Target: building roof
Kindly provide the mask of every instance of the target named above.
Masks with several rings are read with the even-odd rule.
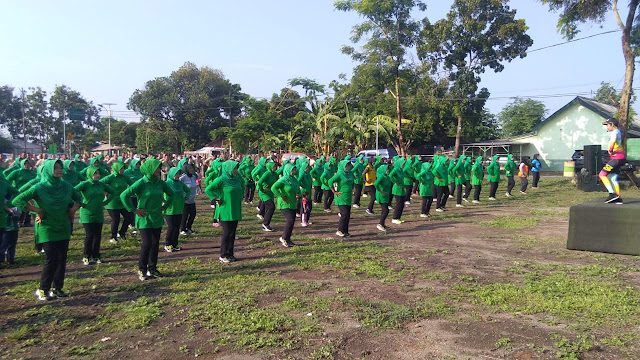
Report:
[[[110,148],[109,144],[102,144],[92,149],[89,151],[94,152],[106,151],[113,150],[117,150],[122,148],[118,146],[111,146]]]
[[[618,108],[614,106],[596,101],[585,97],[578,96],[570,102],[549,116],[539,124],[533,128],[530,133],[522,134],[513,138],[520,138],[533,135],[543,126],[550,122],[554,117],[574,104],[578,104],[583,106],[598,114],[604,118],[608,118],[615,117],[618,111]],[[635,115],[627,128],[627,133],[636,136],[640,136],[640,115]]]

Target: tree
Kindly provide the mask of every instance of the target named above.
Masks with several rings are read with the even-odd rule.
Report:
[[[344,46],[341,52],[351,56],[353,60],[375,67],[379,72],[380,80],[384,85],[384,92],[389,94],[395,99],[397,124],[396,129],[398,141],[396,148],[401,155],[406,155],[406,145],[402,130],[403,110],[401,86],[400,84],[401,74],[406,65],[407,51],[415,46],[420,28],[419,23],[411,19],[411,12],[416,10],[424,11],[427,7],[422,1],[416,0],[340,0],[333,3],[336,9],[342,11],[354,11],[367,20],[361,24],[354,26],[351,41],[357,43],[368,35],[368,40],[361,51],[357,51],[352,47]]]
[[[621,43],[625,64],[625,76],[618,106],[618,117],[620,128],[623,134],[623,142],[626,148],[626,133],[629,116],[630,106],[632,102],[632,87],[635,68],[635,58],[639,55],[640,29],[636,14],[640,0],[628,0],[628,13],[624,23],[618,11],[618,0],[539,0],[544,4],[549,5],[550,11],[561,11],[557,26],[560,33],[567,39],[571,40],[579,33],[578,24],[590,22],[601,23],[606,19],[606,15],[611,10],[622,33]]]
[[[21,103],[21,99],[13,95],[14,89],[15,88],[5,85],[0,87],[0,125],[3,125],[9,128],[16,126],[17,121],[20,120],[20,126],[22,126]],[[12,136],[16,136],[11,131]]]
[[[593,98],[594,100],[617,107],[619,107],[620,102],[621,98],[621,94],[609,83],[605,82],[601,82],[601,86],[596,92],[595,96]],[[634,103],[636,99],[636,95],[633,95],[629,102],[630,107]],[[630,113],[634,110],[631,108]]]
[[[209,142],[209,134],[211,130],[224,126],[232,126],[231,121],[242,113],[242,102],[247,96],[240,92],[240,86],[232,83],[226,79],[221,71],[205,67],[198,68],[195,64],[187,62],[176,71],[172,73],[167,77],[161,77],[147,82],[143,90],[136,90],[131,96],[127,107],[143,115],[143,121],[152,123],[151,129],[167,129],[168,148],[181,154],[185,148],[198,148]]]
[[[418,48],[418,57],[432,64],[431,70],[434,74],[442,70],[449,72],[449,79],[452,83],[450,95],[457,124],[455,136],[455,155],[459,154],[464,117],[474,108],[478,109],[477,104],[472,104],[475,100],[484,101],[488,95],[486,88],[477,93],[481,75],[488,68],[498,73],[504,69],[503,63],[518,57],[523,58],[533,41],[526,33],[528,29],[523,19],[515,19],[516,12],[507,6],[508,0],[455,0],[447,17],[432,24],[428,19],[424,20]],[[480,112],[472,113],[477,116]]]
[[[505,136],[510,137],[523,134],[531,131],[535,126],[539,124],[545,119],[547,112],[546,106],[539,100],[515,98],[514,100],[505,106],[498,116],[500,122]]]
[[[80,93],[69,88],[65,85],[56,86],[49,100],[52,122],[50,126],[51,133],[50,138],[50,142],[58,144],[60,149],[65,141],[63,137],[71,133],[76,141],[80,141],[83,135],[89,131],[99,129],[101,125],[98,107],[94,105],[92,101],[86,100]],[[84,118],[81,120],[70,120],[66,124],[68,117],[69,111],[72,107],[84,110]]]

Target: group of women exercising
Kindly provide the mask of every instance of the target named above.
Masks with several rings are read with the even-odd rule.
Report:
[[[161,277],[157,264],[161,230],[166,220],[167,228],[164,248],[168,252],[179,251],[178,240],[180,226],[190,234],[195,214],[196,173],[195,166],[187,157],[168,172],[167,182],[160,179],[161,162],[151,156],[142,162],[133,158],[128,167],[121,161],[114,163],[110,170],[98,155],[89,161],[89,166],[78,160],[48,160],[34,172],[27,160],[18,161],[0,176],[0,193],[6,200],[5,210],[11,213],[12,205],[35,216],[35,247],[45,253],[45,261],[36,295],[40,301],[68,296],[63,290],[67,255],[75,214],[78,210],[85,232],[83,265],[102,262],[100,247],[105,208],[111,217],[111,242],[125,239],[128,226],[133,224],[142,239],[138,262],[138,276],[140,280]],[[242,218],[242,204],[252,202],[257,189],[259,200],[256,217],[261,218],[263,231],[272,231],[271,220],[276,207],[282,212],[285,222],[279,241],[285,247],[294,246],[291,238],[296,218],[300,217],[303,228],[310,225],[312,205],[323,204],[325,212],[332,212],[333,201],[338,207],[337,237],[350,237],[349,226],[352,208],[359,208],[363,191],[370,198],[365,213],[373,215],[375,201],[380,205],[380,217],[376,226],[379,231],[387,231],[386,219],[393,208],[392,224],[400,224],[405,205],[411,204],[411,194],[418,193],[422,200],[420,217],[429,217],[434,197],[437,213],[446,211],[447,198],[455,197],[457,207],[462,207],[474,187],[473,203],[479,203],[485,170],[482,157],[473,160],[465,156],[454,159],[436,155],[431,162],[422,162],[418,157],[372,158],[319,158],[314,161],[305,157],[290,160],[280,165],[275,158],[260,158],[256,166],[248,155],[242,161],[215,159],[204,175],[205,192],[213,209],[213,226],[223,227],[219,260],[224,263],[235,261],[234,248],[238,223]],[[499,156],[494,156],[486,170],[490,187],[489,199],[494,201],[500,178]],[[529,165],[523,160],[518,176],[523,178],[521,192],[525,194]],[[0,233],[5,229],[0,216]],[[513,169],[508,161],[505,170]],[[513,186],[509,184],[507,197]]]

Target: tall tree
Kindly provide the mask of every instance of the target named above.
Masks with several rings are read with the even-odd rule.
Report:
[[[384,90],[394,98],[395,102],[397,123],[396,127],[398,142],[396,149],[401,155],[406,155],[406,145],[402,130],[403,110],[401,87],[400,83],[401,72],[406,65],[407,52],[415,46],[420,28],[419,23],[411,18],[411,12],[417,10],[424,11],[427,7],[422,1],[416,0],[339,0],[334,3],[335,9],[342,11],[354,11],[367,20],[361,24],[354,26],[351,41],[357,43],[367,36],[368,40],[361,51],[357,51],[352,47],[344,46],[341,51],[350,56],[356,61],[373,66],[379,69],[380,78],[384,86]]]
[[[167,77],[161,77],[147,82],[143,90],[136,90],[131,96],[127,107],[143,115],[143,120],[155,123],[148,129],[166,129],[169,133],[169,148],[181,154],[186,147],[194,149],[205,145],[209,140],[209,132],[216,128],[229,125],[242,111],[242,100],[247,96],[240,92],[240,86],[232,83],[226,79],[221,71],[205,67],[198,68],[195,64],[187,62]]]
[[[101,124],[98,107],[91,101],[86,100],[79,92],[71,89],[65,85],[56,86],[49,100],[52,119],[50,140],[61,148],[65,142],[64,137],[72,134],[75,141],[81,141],[82,136],[86,133],[100,128]],[[84,110],[84,117],[80,120],[69,120],[69,109],[75,108]]]
[[[539,100],[515,98],[514,100],[505,106],[498,116],[500,122],[505,136],[510,137],[523,134],[531,131],[535,126],[539,124],[545,119],[547,112],[546,106]]]
[[[509,62],[514,58],[526,56],[526,51],[534,41],[525,33],[528,29],[523,19],[515,19],[516,11],[509,8],[507,0],[455,0],[447,17],[432,24],[428,19],[424,20],[418,48],[418,57],[431,63],[433,72],[448,71],[452,85],[450,89],[454,112],[457,119],[455,150],[455,155],[459,154],[462,133],[463,121],[466,114],[478,106],[472,103],[477,100],[484,101],[488,93],[487,89],[478,91],[478,84],[481,80],[480,75],[488,69],[498,72],[503,70],[505,61]]]
[[[639,54],[640,33],[639,20],[636,15],[640,0],[627,0],[628,12],[624,22],[618,11],[618,0],[539,0],[544,4],[548,4],[550,11],[561,11],[557,26],[561,34],[569,40],[574,38],[579,33],[578,24],[590,22],[601,23],[605,21],[607,15],[611,10],[622,33],[621,42],[623,55],[625,62],[625,76],[618,107],[618,118],[621,130],[623,134],[623,139],[626,139],[626,133],[632,96],[632,87],[635,68],[635,59]]]
[[[21,99],[14,95],[14,88],[6,85],[0,87],[0,125],[4,125],[9,129],[11,134],[15,136],[11,129],[16,126],[18,121],[22,124],[21,105]]]
[[[621,94],[608,82],[601,82],[601,86],[596,92],[595,96],[593,98],[594,100],[617,107],[619,107],[620,102],[621,98]],[[630,106],[634,104],[636,97],[634,94],[629,101]],[[630,113],[632,113],[634,109],[630,108]]]

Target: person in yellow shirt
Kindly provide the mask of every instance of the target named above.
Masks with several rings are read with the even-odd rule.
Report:
[[[373,206],[376,199],[376,191],[374,185],[376,178],[376,168],[374,164],[375,158],[369,158],[367,165],[364,170],[362,174],[364,181],[364,193],[369,196],[369,204],[365,212],[370,215],[373,215]]]

